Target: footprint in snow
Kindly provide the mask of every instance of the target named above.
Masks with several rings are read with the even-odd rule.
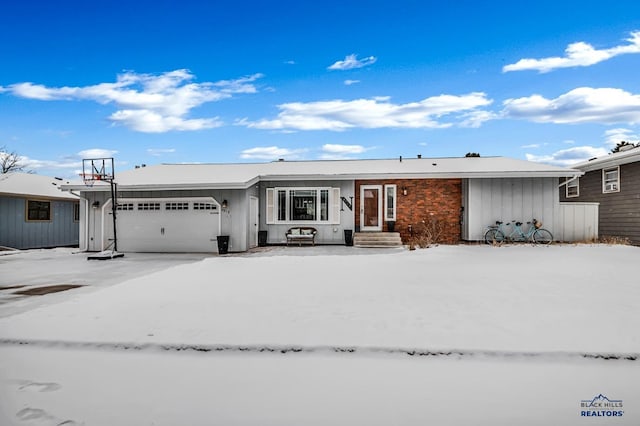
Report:
[[[28,407],[21,410],[16,413],[17,418],[22,421],[38,420],[38,424],[45,424],[44,421],[47,424],[50,424],[58,426],[79,426],[79,423],[72,420],[66,420],[62,421],[59,419],[51,415],[46,411],[41,409]]]
[[[51,392],[59,390],[62,386],[60,384],[52,382],[44,382],[42,383],[38,382],[24,381],[22,385],[19,388],[19,390],[31,390],[39,392]]]

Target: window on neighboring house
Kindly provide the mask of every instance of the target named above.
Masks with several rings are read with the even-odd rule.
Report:
[[[396,221],[396,199],[397,189],[396,185],[385,185],[385,221]]]
[[[267,201],[266,205],[267,213],[267,223],[290,222],[334,222],[339,221],[339,205],[340,201],[339,192],[339,188],[267,188]]]
[[[27,221],[51,221],[51,204],[49,201],[45,201],[27,200]]]
[[[74,206],[74,222],[79,222],[80,218],[80,207],[79,203],[75,203]]]
[[[617,192],[620,190],[619,167],[615,167],[613,168],[603,169],[602,174],[603,172],[603,193]]]
[[[579,178],[574,179],[576,180],[571,181],[566,184],[566,198],[571,198],[580,196],[579,195]]]

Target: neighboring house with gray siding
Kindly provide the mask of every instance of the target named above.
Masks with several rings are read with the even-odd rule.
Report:
[[[560,189],[560,198],[561,202],[599,202],[599,237],[618,237],[627,238],[635,245],[640,245],[640,148],[634,148],[577,164],[573,167],[584,172],[583,176],[569,182]]]
[[[79,241],[79,200],[77,196],[60,190],[60,185],[71,183],[65,180],[33,174],[15,172],[0,175],[0,246],[21,249],[46,248],[66,246],[77,246]]]

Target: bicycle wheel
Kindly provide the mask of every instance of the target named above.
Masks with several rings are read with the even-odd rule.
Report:
[[[492,245],[492,244],[497,243],[501,243],[504,241],[505,237],[503,233],[503,232],[498,229],[490,229],[485,233],[484,237],[485,243]]]
[[[541,228],[536,230],[533,234],[533,241],[537,244],[549,244],[553,241],[553,237],[550,231]]]

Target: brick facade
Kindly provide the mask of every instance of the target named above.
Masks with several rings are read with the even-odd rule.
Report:
[[[397,185],[396,210],[396,220],[395,231],[400,232],[403,242],[409,241],[413,233],[426,223],[436,221],[443,231],[440,242],[450,244],[458,243],[461,238],[461,220],[462,186],[461,179],[390,179],[388,180],[355,180],[355,224],[359,229],[360,223],[360,185]],[[388,231],[387,225],[385,221],[383,231]],[[403,194],[405,189],[407,195]]]

